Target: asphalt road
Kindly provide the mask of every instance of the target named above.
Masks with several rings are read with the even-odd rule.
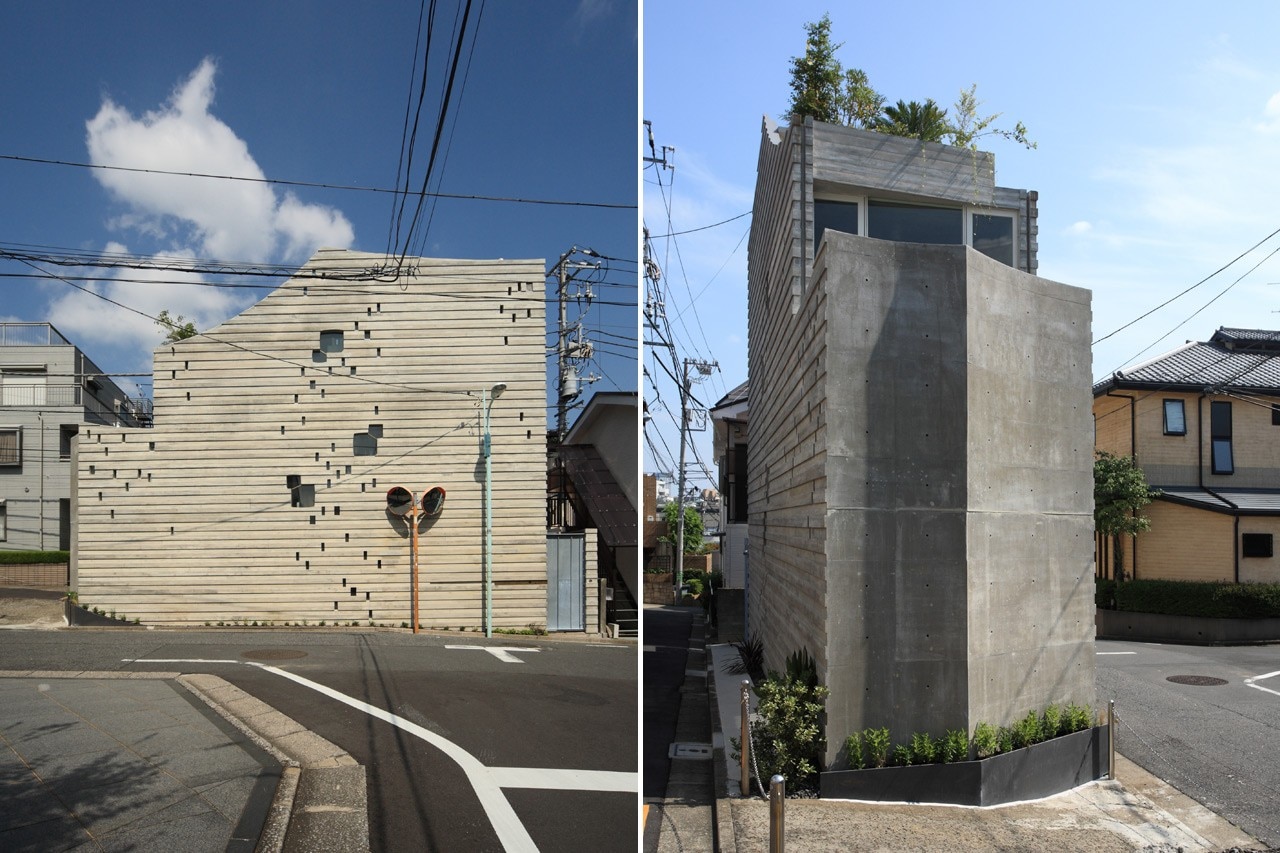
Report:
[[[701,616],[702,610],[695,608],[668,608],[646,607],[643,612],[644,628],[643,671],[644,699],[643,770],[643,796],[646,801],[660,800],[665,797],[670,767],[669,748],[675,737],[681,690],[684,680],[694,614]]]
[[[503,785],[500,791],[526,833],[541,851],[634,850],[637,824],[636,729],[636,647],[508,636],[487,641],[474,635],[450,637],[345,631],[178,631],[122,629],[78,629],[53,632],[7,632],[0,644],[0,669],[146,669],[213,673],[251,693],[347,750],[368,768],[371,845],[377,851],[502,851],[504,836],[491,812],[495,791],[479,789],[460,762],[413,731],[416,726],[463,749],[487,768],[522,768],[510,772],[538,777],[537,787]],[[538,650],[508,652],[519,664],[480,649],[450,649],[448,645],[518,647]],[[401,728],[371,714],[362,703],[408,722]],[[301,678],[301,683],[249,662],[253,660]],[[338,691],[348,703],[319,689]],[[548,774],[547,768],[579,773]]]
[[[1280,697],[1280,646],[1205,647],[1098,641],[1097,680],[1099,703],[1114,698],[1119,719],[1117,747],[1123,754],[1153,774],[1165,780],[1272,847],[1280,847]],[[1225,680],[1226,684],[1187,684],[1168,681],[1169,677],[1196,676]]]

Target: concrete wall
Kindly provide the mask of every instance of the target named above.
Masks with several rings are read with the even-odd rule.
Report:
[[[202,335],[155,351],[155,429],[85,428],[78,452],[79,543],[76,566],[81,602],[165,625],[224,620],[374,622],[398,625],[410,620],[410,567],[407,523],[386,513],[385,492],[398,484],[419,493],[436,484],[448,491],[442,514],[421,524],[420,615],[425,627],[476,627],[482,622],[483,510],[480,390],[505,381],[509,389],[492,404],[494,624],[502,628],[546,622],[544,272],[542,261],[410,260],[417,271],[400,282],[360,281],[359,270],[382,263],[380,256],[332,250],[320,252],[308,265],[352,280],[294,277],[247,311]],[[315,489],[314,506],[291,506],[290,476]],[[321,331],[342,330],[343,350],[318,354]],[[376,455],[356,455],[355,436],[376,433]]]
[[[1092,523],[1089,294],[997,263],[967,247],[893,243],[827,231],[812,263],[812,192],[862,186],[868,194],[940,199],[973,206],[1031,198],[994,187],[989,156],[806,122],[762,139],[749,257],[749,368],[751,396],[749,625],[764,638],[767,666],[779,669],[790,652],[807,647],[832,693],[827,702],[828,761],[834,761],[847,734],[867,726],[889,726],[895,738],[988,722],[1002,725],[1053,702],[1093,703]]]

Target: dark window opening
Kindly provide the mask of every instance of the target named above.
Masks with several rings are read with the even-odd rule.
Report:
[[[333,353],[342,352],[344,348],[344,332],[341,330],[326,330],[320,332],[319,344],[320,350],[326,353]]]
[[[1009,216],[982,214],[975,213],[972,218],[973,240],[973,248],[993,259],[1010,266],[1014,266],[1014,219]]]
[[[1241,544],[1241,553],[1243,557],[1252,558],[1269,558],[1273,556],[1273,534],[1243,533]]]
[[[868,205],[868,233],[870,237],[894,241],[931,244],[963,244],[963,224],[962,211],[958,209],[928,207],[891,202],[871,201]]]
[[[361,456],[373,456],[377,455],[377,439],[368,433],[358,433],[353,435],[353,455],[358,457]]]
[[[59,458],[62,460],[68,460],[71,456],[72,439],[78,434],[78,425],[61,425],[59,433]]]
[[[1272,425],[1280,425],[1280,404],[1273,403],[1271,406],[1271,421]]]
[[[1234,467],[1232,437],[1232,419],[1231,402],[1215,401],[1211,403],[1211,462],[1213,474],[1234,474]]]
[[[1163,404],[1163,410],[1164,414],[1163,429],[1165,435],[1186,435],[1185,409],[1183,399],[1164,399]]]
[[[814,199],[814,246],[819,243],[825,230],[830,229],[854,235],[858,235],[859,207],[857,202],[828,201]]]

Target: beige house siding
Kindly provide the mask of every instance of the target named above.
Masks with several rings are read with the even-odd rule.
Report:
[[[155,429],[90,428],[82,431],[78,456],[78,586],[82,602],[158,624],[192,624],[210,621],[352,621],[399,624],[411,619],[408,528],[385,510],[385,491],[400,484],[418,494],[437,484],[448,491],[443,513],[420,526],[420,619],[428,627],[478,627],[482,618],[482,513],[481,390],[503,381],[509,388],[492,406],[494,625],[516,627],[545,622],[546,583],[544,509],[545,467],[544,262],[410,259],[415,273],[397,282],[361,281],[358,271],[381,263],[381,256],[322,249],[305,269],[353,274],[354,280],[294,277],[257,304],[204,335],[162,347],[155,354]],[[290,475],[315,489],[314,507],[291,506]],[[375,456],[355,455],[354,435],[379,433]],[[323,331],[342,331],[342,351],[319,354]]]
[[[1137,536],[1137,578],[1198,581],[1234,581],[1234,556],[1232,551],[1234,518],[1225,514],[1201,510],[1158,499],[1144,509],[1144,513],[1151,521],[1151,530]],[[1133,565],[1131,540],[1126,546],[1126,572],[1132,575]]]

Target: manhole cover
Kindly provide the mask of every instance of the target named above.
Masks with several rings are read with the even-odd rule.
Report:
[[[1167,681],[1175,683],[1197,686],[1219,686],[1227,684],[1227,680],[1215,677],[1199,675],[1176,675],[1167,677]]]
[[[257,660],[262,661],[292,659],[304,657],[308,654],[302,650],[284,649],[266,649],[262,650],[254,650],[241,653],[241,657],[252,660]]]
[[[709,744],[699,743],[671,743],[669,750],[669,758],[694,759],[706,760],[712,758],[712,749]]]

